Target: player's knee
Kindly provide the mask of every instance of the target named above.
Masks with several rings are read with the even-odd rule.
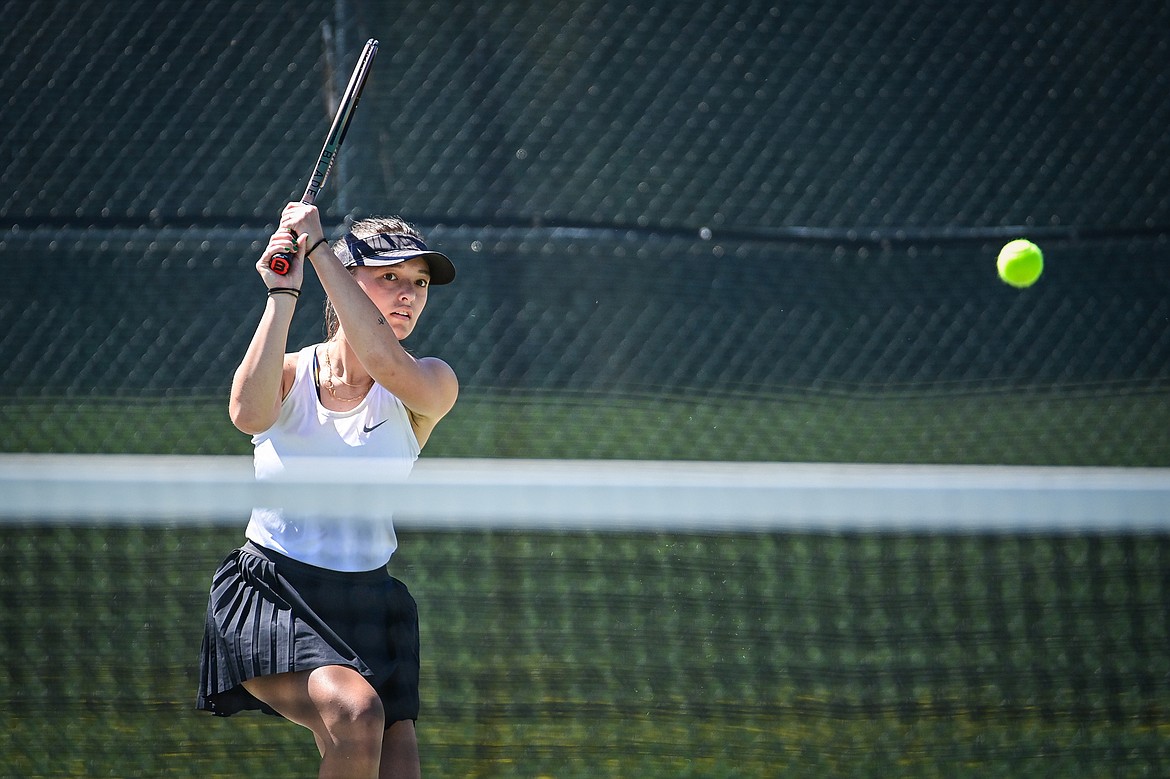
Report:
[[[312,677],[311,685],[321,721],[325,727],[325,743],[345,747],[347,752],[355,748],[362,752],[380,749],[385,722],[385,715],[382,703],[374,689],[361,676],[347,670],[323,669]]]
[[[374,749],[380,749],[385,725],[385,715],[382,702],[372,689],[368,691],[350,691],[346,694],[335,699],[333,708],[328,717],[328,725],[335,738],[349,742],[365,744]]]

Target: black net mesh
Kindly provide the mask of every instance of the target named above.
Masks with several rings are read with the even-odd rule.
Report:
[[[673,777],[850,776],[1161,776],[1170,763],[1166,738],[1170,661],[1167,655],[1170,541],[1164,536],[718,534],[406,533],[393,566],[423,606],[423,710],[418,726],[425,776]],[[23,777],[315,775],[317,756],[308,731],[258,715],[217,719],[192,711],[195,655],[208,575],[239,531],[0,527],[0,593],[5,599],[0,638],[7,668],[0,678],[0,751],[10,775]]]

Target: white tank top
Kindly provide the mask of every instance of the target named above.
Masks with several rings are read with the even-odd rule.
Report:
[[[293,386],[284,400],[277,422],[268,430],[253,437],[256,480],[267,481],[295,480],[300,473],[319,476],[322,457],[334,463],[361,458],[352,465],[368,469],[389,482],[406,480],[420,451],[407,411],[400,400],[376,382],[361,403],[352,410],[341,412],[326,409],[320,402],[316,389],[315,345],[299,351]],[[398,546],[389,509],[383,520],[347,519],[298,513],[294,507],[258,507],[253,509],[246,531],[247,538],[261,546],[315,566],[342,571],[365,571],[384,567]]]

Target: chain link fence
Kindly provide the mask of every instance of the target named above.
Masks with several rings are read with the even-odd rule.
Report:
[[[434,293],[411,349],[448,360],[461,376],[463,399],[432,440],[429,454],[1170,465],[1170,265],[1170,145],[1166,61],[1170,10],[1164,3],[1097,4],[900,2],[879,9],[868,3],[360,2],[33,2],[3,2],[0,87],[0,252],[6,273],[0,305],[0,414],[4,451],[247,452],[248,442],[226,422],[226,391],[264,302],[252,267],[284,203],[299,196],[362,41],[381,39],[371,81],[321,204],[331,235],[365,214],[402,213],[457,262],[460,280]],[[998,245],[1024,234],[1045,248],[1049,268],[1035,288],[1014,291],[995,278]],[[310,281],[294,326],[292,347],[321,338],[320,293]]]

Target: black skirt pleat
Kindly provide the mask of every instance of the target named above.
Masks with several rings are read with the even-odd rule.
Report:
[[[242,682],[255,677],[339,665],[351,667],[366,677],[382,699],[388,725],[402,719],[417,719],[419,659],[417,606],[404,585],[382,569],[356,573],[338,572],[307,565],[249,543],[229,554],[213,576],[201,655],[201,680],[196,707],[224,717],[248,709],[278,714],[242,688]]]

